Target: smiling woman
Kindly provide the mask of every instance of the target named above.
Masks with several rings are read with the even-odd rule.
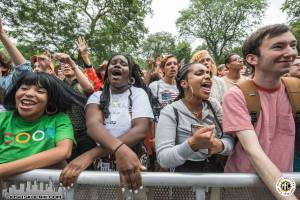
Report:
[[[85,98],[75,94],[61,81],[56,77],[43,73],[38,72],[36,73],[28,72],[23,75],[7,93],[4,99],[4,106],[8,111],[0,113],[0,131],[2,135],[0,138],[0,175],[5,176],[21,172],[53,165],[65,160],[71,155],[73,141],[75,143],[72,125],[68,116],[64,113],[71,105],[75,103],[83,106]]]

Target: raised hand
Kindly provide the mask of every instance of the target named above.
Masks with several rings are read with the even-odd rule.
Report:
[[[54,59],[56,59],[63,63],[69,64],[72,68],[75,68],[76,66],[75,62],[74,62],[68,54],[62,53],[56,53],[54,54],[53,55]]]
[[[82,36],[78,38],[77,41],[75,41],[76,44],[78,49],[80,52],[81,53],[88,53],[88,46],[84,37]]]

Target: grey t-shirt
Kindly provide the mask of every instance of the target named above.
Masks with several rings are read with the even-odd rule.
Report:
[[[150,89],[152,93],[155,97],[158,97],[159,102],[163,107],[173,102],[177,96],[178,96],[179,92],[176,86],[176,84],[172,85],[164,82],[163,80],[159,80],[159,81],[152,82],[149,86]]]

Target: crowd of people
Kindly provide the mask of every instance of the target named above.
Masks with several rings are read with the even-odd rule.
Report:
[[[300,58],[297,51],[297,42],[290,28],[283,24],[265,26],[252,33],[244,42],[241,49],[241,56],[235,53],[225,56],[224,63],[218,67],[213,58],[207,50],[202,50],[195,53],[188,63],[179,62],[174,54],[147,60],[147,70],[143,71],[131,56],[118,53],[112,55],[101,67],[102,73],[97,72],[89,57],[87,41],[82,37],[75,41],[84,64],[80,66],[68,55],[62,52],[51,54],[46,51],[39,55],[33,55],[30,60],[26,60],[7,35],[0,19],[0,40],[11,58],[5,58],[4,54],[0,53],[0,102],[1,106],[0,119],[0,177],[14,174],[38,168],[52,167],[61,168],[60,182],[65,186],[72,186],[83,170],[118,171],[120,175],[120,187],[123,192],[125,187],[136,193],[143,188],[141,171],[200,172],[234,173],[247,172],[256,172],[276,199],[297,199],[293,194],[287,197],[281,195],[276,190],[276,183],[282,176],[283,172],[300,171],[300,147],[298,132],[299,126],[294,119],[300,110],[293,102],[294,97],[290,97],[287,84],[300,98]],[[255,113],[250,109],[252,105],[258,105]],[[248,102],[249,96],[256,98]]]

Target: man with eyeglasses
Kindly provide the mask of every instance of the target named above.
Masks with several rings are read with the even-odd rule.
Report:
[[[231,87],[235,86],[243,80],[245,79],[240,73],[244,66],[243,59],[238,55],[233,53],[226,56],[225,57],[225,62],[224,60],[225,65],[228,70],[228,73],[224,76],[221,78],[224,80],[225,84],[225,90],[224,92],[228,91]]]
[[[297,56],[290,68],[289,73],[288,72],[287,76],[297,77],[296,78],[300,79],[300,56]]]

